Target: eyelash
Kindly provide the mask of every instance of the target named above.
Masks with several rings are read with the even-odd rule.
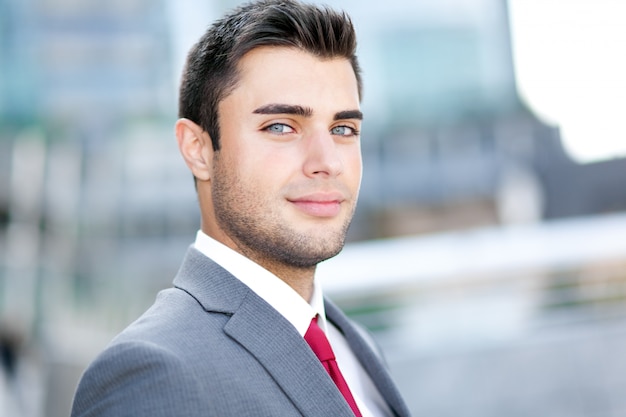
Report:
[[[296,130],[290,126],[284,123],[273,123],[264,128],[264,130],[271,133],[282,134],[287,134],[292,132],[273,132],[272,129],[273,127],[280,126],[286,127],[292,130]]]
[[[340,125],[332,128],[331,131],[337,128],[345,128],[350,130],[351,132],[351,134],[345,135],[338,135],[347,137],[352,136],[359,136],[360,132],[360,131],[353,127],[344,125]]]
[[[339,136],[349,137],[350,136],[360,136],[360,131],[353,127],[344,125],[339,125],[333,127],[330,132],[337,128],[345,128],[350,130],[351,134],[339,134]],[[278,126],[283,126],[288,128],[294,130],[292,127],[287,124],[283,123],[273,123],[263,129],[271,133],[284,134],[288,134],[292,132],[272,132],[272,128]]]

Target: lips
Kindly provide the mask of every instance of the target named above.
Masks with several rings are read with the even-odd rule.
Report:
[[[317,193],[292,199],[288,199],[297,209],[310,216],[328,218],[337,216],[341,210],[341,204],[345,199],[341,194],[335,193]]]

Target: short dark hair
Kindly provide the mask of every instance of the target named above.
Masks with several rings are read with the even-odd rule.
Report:
[[[356,35],[351,20],[345,12],[337,12],[327,7],[320,7],[291,0],[261,0],[240,6],[211,26],[189,52],[181,81],[179,96],[179,117],[189,119],[203,128],[211,137],[213,150],[219,150],[220,146],[219,138],[218,105],[234,88],[238,80],[238,63],[245,54],[255,48],[263,46],[277,46],[298,48],[321,58],[331,58],[342,57],[349,60],[356,76],[359,94],[361,95],[361,83],[360,70],[356,54]]]

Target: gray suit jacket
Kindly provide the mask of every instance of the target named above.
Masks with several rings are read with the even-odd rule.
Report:
[[[113,340],[87,369],[81,379],[74,400],[72,416],[149,417],[170,416],[296,416],[353,417],[351,410],[305,341],[286,319],[245,285],[192,247],[188,253],[174,281],[174,288],[162,291],[151,308]],[[362,332],[334,305],[326,300],[327,317],[345,336],[352,349],[396,415],[408,416],[409,412],[376,351]]]

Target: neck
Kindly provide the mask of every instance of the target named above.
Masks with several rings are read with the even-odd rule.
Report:
[[[266,269],[275,275],[289,285],[293,289],[305,300],[309,303],[312,297],[314,288],[314,276],[316,267],[315,266],[308,268],[301,268],[264,260],[248,256],[252,260]]]
[[[238,246],[235,250],[237,250],[249,259],[255,262],[275,275],[286,283],[293,289],[305,300],[309,303],[312,297],[314,286],[314,277],[316,266],[308,267],[298,267],[279,262],[275,260],[261,257],[256,253],[251,253]]]
[[[313,294],[314,286],[314,279],[315,267],[309,268],[308,269],[288,267],[272,267],[261,264],[263,266],[278,277],[285,282],[292,288],[305,300],[310,303]]]
[[[244,245],[239,244],[218,228],[212,228],[210,222],[203,222],[202,229],[204,233],[246,257],[261,266],[275,275],[286,283],[292,288],[306,301],[310,302],[313,293],[314,285],[314,277],[316,265],[309,267],[298,267],[265,257],[254,251],[250,250]]]

